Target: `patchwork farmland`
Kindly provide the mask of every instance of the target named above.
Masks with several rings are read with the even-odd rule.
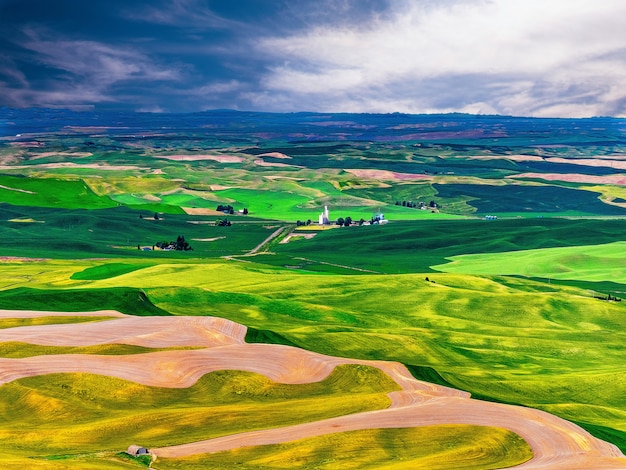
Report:
[[[626,468],[626,383],[623,376],[626,313],[623,247],[626,230],[626,191],[622,185],[626,124],[617,119],[551,120],[453,115],[294,115],[214,112],[174,117],[98,115],[56,111],[3,111],[0,141],[0,333],[1,467],[6,468],[285,468],[506,468],[551,469]],[[330,224],[317,223],[326,205]],[[146,455],[132,455],[131,449],[148,448]]]

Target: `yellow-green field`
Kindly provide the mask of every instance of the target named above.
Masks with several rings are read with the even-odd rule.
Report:
[[[312,468],[323,470],[342,469],[378,469],[407,470],[419,468],[437,470],[455,469],[462,470],[472,470],[510,467],[524,462],[531,458],[532,453],[528,445],[515,434],[499,428],[458,425],[442,425],[403,429],[377,429],[342,433],[301,440],[286,444],[247,448],[182,459],[159,459],[155,465],[163,469],[225,469],[239,468],[249,470],[263,468],[271,469]]]
[[[0,406],[2,421],[0,432],[4,450],[21,459],[61,455],[88,454],[95,458],[99,452],[112,452],[124,450],[131,444],[138,443],[151,447],[172,445],[257,429],[287,425],[387,407],[390,403],[386,393],[399,387],[379,370],[361,366],[340,366],[324,381],[310,384],[294,385],[279,384],[257,374],[234,371],[224,371],[207,374],[194,387],[179,389],[150,387],[119,379],[88,374],[57,374],[26,378],[3,385]]]

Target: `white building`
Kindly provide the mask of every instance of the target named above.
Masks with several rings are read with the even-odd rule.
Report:
[[[329,211],[327,206],[324,206],[324,211],[319,215],[319,219],[318,223],[321,225],[326,225],[330,224]]]

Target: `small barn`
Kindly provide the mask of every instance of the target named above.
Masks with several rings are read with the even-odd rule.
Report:
[[[127,450],[126,453],[132,456],[150,455],[150,451],[146,448],[138,445],[130,445]]]

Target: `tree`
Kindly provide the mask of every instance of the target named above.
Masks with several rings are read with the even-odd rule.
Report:
[[[344,218],[340,217],[336,220],[336,225],[342,226],[343,224],[344,226]]]
[[[243,214],[246,215],[248,214],[248,209],[246,208],[243,209]]]
[[[153,217],[155,221],[156,220],[159,220],[159,215],[155,212]]]
[[[352,220],[350,216],[346,217],[344,222],[344,226],[346,226],[346,227],[351,225],[352,224]]]
[[[433,200],[431,200],[429,204],[430,207],[433,208],[437,207],[437,205],[435,201]]]

